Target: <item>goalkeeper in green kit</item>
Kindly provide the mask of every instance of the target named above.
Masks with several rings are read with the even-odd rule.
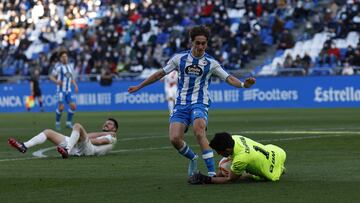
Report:
[[[210,147],[214,149],[219,154],[225,157],[229,157],[232,161],[229,175],[225,177],[211,177],[204,175],[199,172],[191,176],[188,181],[191,184],[211,184],[209,183],[219,184],[243,180],[258,180],[277,181],[284,172],[285,168],[284,166],[286,158],[286,154],[284,150],[277,146],[271,144],[265,145],[261,144],[243,136],[237,135],[231,135],[225,132],[220,133],[216,133],[214,137],[210,142]]]

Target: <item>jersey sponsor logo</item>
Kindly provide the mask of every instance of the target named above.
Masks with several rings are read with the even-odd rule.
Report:
[[[348,86],[344,88],[340,89],[336,89],[332,87],[330,87],[327,89],[319,86],[315,88],[314,95],[314,101],[318,103],[325,102],[356,102],[360,101],[360,89],[356,89],[352,86]]]
[[[193,77],[197,77],[202,75],[203,73],[203,71],[199,66],[195,65],[190,65],[185,68],[185,72],[188,76]]]

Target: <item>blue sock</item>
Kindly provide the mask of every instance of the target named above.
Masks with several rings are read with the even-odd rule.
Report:
[[[215,170],[215,166],[214,155],[212,150],[205,150],[202,152],[202,154],[203,152],[202,157],[204,160],[207,167],[208,171],[209,174],[214,175],[216,174]]]
[[[59,123],[61,119],[62,112],[60,112],[57,108],[56,111],[56,122]]]
[[[68,109],[67,116],[67,122],[72,122],[73,114],[74,116],[74,111],[73,111],[70,109]]]
[[[196,156],[196,155],[188,145],[184,142],[184,146],[179,150],[178,151],[180,154],[186,157],[191,160],[193,160]]]

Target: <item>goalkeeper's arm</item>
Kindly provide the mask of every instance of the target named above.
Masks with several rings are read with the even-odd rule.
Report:
[[[235,174],[230,171],[229,175],[224,177],[212,177],[211,179],[211,183],[217,184],[221,184],[233,182],[237,180],[239,180],[239,179],[241,176]]]
[[[200,173],[197,173],[190,177],[189,182],[191,184],[212,184],[210,183],[217,184],[221,184],[234,182],[239,181],[246,181],[253,180],[253,175],[245,173],[242,175],[237,175],[231,172],[230,172],[229,176],[211,177],[204,175]]]

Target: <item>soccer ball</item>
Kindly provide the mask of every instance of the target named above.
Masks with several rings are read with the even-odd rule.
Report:
[[[232,160],[230,158],[224,157],[219,161],[218,167],[220,171],[220,173],[224,176],[228,176],[230,172],[231,169],[230,169],[232,162]]]

